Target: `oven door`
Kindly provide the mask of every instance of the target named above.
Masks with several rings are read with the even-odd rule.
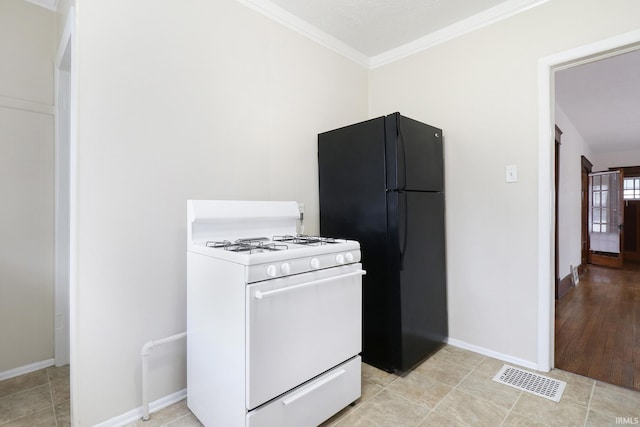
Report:
[[[362,267],[359,263],[250,284],[247,288],[246,300],[247,308],[246,405],[250,410],[317,376],[361,352],[361,321]]]

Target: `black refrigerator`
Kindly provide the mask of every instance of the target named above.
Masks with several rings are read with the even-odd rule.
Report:
[[[441,346],[448,335],[445,245],[445,202],[442,130],[395,113],[319,134],[318,139],[320,223],[320,235],[352,239],[360,241],[363,267],[367,272],[363,279],[363,362],[390,372],[401,372],[411,369]]]

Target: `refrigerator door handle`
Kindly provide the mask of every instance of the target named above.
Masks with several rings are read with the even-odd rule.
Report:
[[[406,153],[404,139],[401,128],[399,122],[397,125],[398,144],[397,173],[397,180],[398,178],[397,186],[399,190],[406,190]]]
[[[399,266],[401,271],[404,269],[404,258],[407,247],[408,237],[408,206],[407,208],[408,200],[407,193],[404,191],[398,191],[399,215],[399,222],[400,264]]]

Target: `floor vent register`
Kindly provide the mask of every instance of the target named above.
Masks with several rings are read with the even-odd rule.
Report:
[[[504,365],[493,378],[493,381],[513,387],[559,403],[566,386],[566,382],[561,381],[541,375],[533,373],[517,368],[508,365]]]

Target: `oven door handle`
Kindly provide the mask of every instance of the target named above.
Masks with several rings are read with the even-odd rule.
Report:
[[[304,288],[342,279],[354,276],[360,276],[366,274],[366,270],[359,270],[359,271],[348,273],[342,275],[329,277],[308,282],[297,285],[281,288],[263,292],[258,290],[254,292],[254,297],[258,299],[263,299],[275,295]]]

